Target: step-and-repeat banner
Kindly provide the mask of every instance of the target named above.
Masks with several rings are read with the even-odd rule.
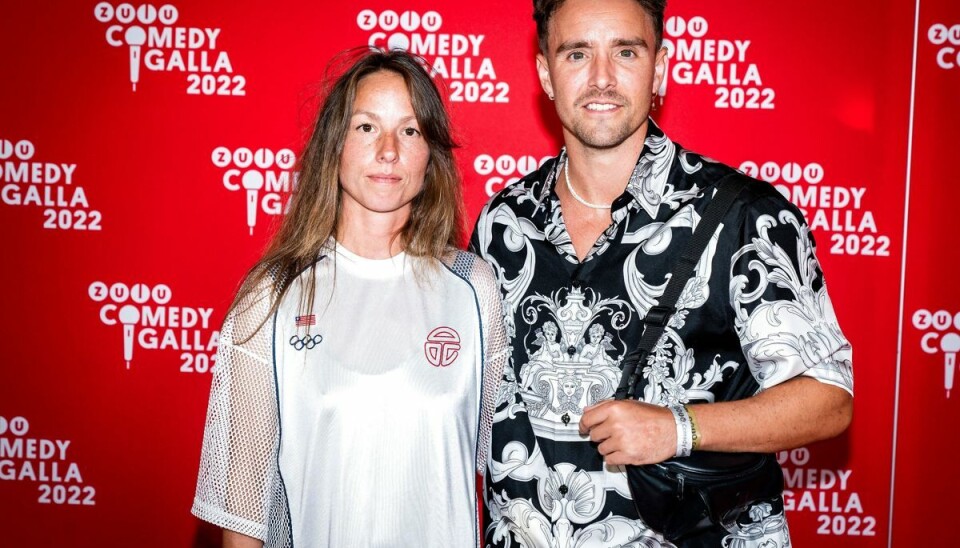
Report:
[[[6,3],[0,18],[0,217],[2,224],[2,372],[0,386],[0,544],[12,546],[204,546],[216,544],[219,533],[189,516],[207,399],[223,315],[243,274],[261,252],[296,184],[295,159],[315,114],[325,72],[337,52],[360,45],[403,48],[424,56],[443,83],[456,128],[466,204],[471,220],[490,196],[559,151],[559,124],[539,87],[534,67],[535,37],[529,1],[382,0],[257,2],[216,0],[134,3],[76,1]],[[670,0],[665,32],[671,68],[655,118],[675,140],[769,182],[801,208],[812,226],[837,312],[855,350],[855,423],[837,440],[781,453],[791,529],[798,547],[953,546],[959,443],[953,426],[960,420],[960,290],[956,281],[959,186],[949,174],[960,144],[960,5],[954,0],[829,1],[779,4],[762,1]]]

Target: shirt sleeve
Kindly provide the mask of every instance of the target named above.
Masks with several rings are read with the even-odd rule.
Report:
[[[528,527],[550,529],[538,511],[534,511],[534,501],[539,499],[537,487],[539,478],[547,475],[547,468],[530,422],[511,361],[510,333],[506,326],[506,318],[501,310],[500,325],[493,330],[503,342],[495,342],[487,351],[501,357],[495,359],[499,362],[495,390],[484,390],[484,410],[490,409],[490,418],[483,418],[483,424],[490,424],[489,433],[481,433],[487,437],[483,495],[484,546],[496,548],[523,545],[526,541],[523,531]],[[489,243],[485,216],[489,209],[489,203],[481,214],[471,239],[470,250],[495,264],[485,251]],[[502,298],[495,267],[481,261],[490,271],[499,308],[503,311]]]
[[[484,365],[481,393],[480,425],[478,435],[477,473],[481,474],[485,472],[491,439],[491,432],[494,414],[497,406],[498,392],[509,355],[501,297],[491,265],[476,257],[474,268],[475,287],[481,307],[484,353]]]
[[[207,412],[198,481],[192,511],[197,517],[221,527],[263,540],[267,538],[272,506],[276,499],[276,489],[283,489],[278,479],[277,445],[279,441],[277,403],[272,361],[272,323],[268,316],[272,302],[272,291],[265,287],[239,303],[227,316],[221,334]]]
[[[735,326],[751,372],[762,390],[800,375],[808,376],[853,393],[852,354],[851,345],[841,331],[815,252],[815,243],[809,227],[796,207],[778,195],[758,198],[748,204],[741,229],[739,246],[731,259],[730,299],[735,315]]]

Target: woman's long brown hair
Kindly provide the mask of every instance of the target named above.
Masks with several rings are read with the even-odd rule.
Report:
[[[315,270],[317,260],[330,238],[338,235],[341,207],[341,190],[338,178],[343,144],[348,130],[358,86],[365,76],[382,71],[395,72],[404,78],[420,130],[430,150],[422,191],[412,200],[410,217],[398,235],[406,255],[417,258],[438,259],[451,248],[460,246],[464,230],[460,179],[453,155],[456,145],[452,138],[449,119],[438,89],[426,71],[423,61],[405,52],[372,50],[365,49],[356,62],[334,82],[320,109],[310,137],[298,160],[299,182],[293,194],[288,212],[261,259],[250,269],[231,306],[231,311],[266,298],[272,299],[268,317],[274,313],[295,279],[306,270]],[[315,290],[315,276],[305,276],[303,310],[312,310]]]

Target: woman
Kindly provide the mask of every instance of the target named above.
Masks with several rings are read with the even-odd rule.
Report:
[[[225,546],[466,546],[478,544],[475,472],[483,471],[496,390],[506,353],[499,297],[492,270],[475,256],[455,249],[461,228],[460,191],[446,112],[436,87],[417,59],[405,53],[368,51],[336,81],[321,108],[314,130],[300,161],[300,180],[289,211],[269,249],[245,279],[224,324],[208,412],[194,514],[224,528]]]

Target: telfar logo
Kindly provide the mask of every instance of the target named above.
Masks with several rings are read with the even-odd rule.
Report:
[[[105,32],[106,43],[114,47],[128,46],[129,74],[132,90],[136,91],[142,68],[152,72],[179,72],[187,74],[187,95],[245,96],[246,78],[235,74],[229,55],[226,51],[217,50],[221,28],[174,26],[179,18],[179,10],[171,4],[156,6],[152,4],[143,4],[136,7],[128,3],[122,3],[116,6],[108,2],[100,2],[94,8],[94,18],[109,25]]]
[[[912,322],[914,328],[924,332],[920,340],[921,349],[928,354],[943,353],[944,381],[944,388],[947,398],[950,398],[955,381],[957,366],[956,359],[957,353],[960,349],[960,312],[952,313],[946,310],[939,310],[935,312],[925,309],[919,309],[913,313]]]
[[[221,146],[214,149],[211,156],[212,163],[219,168],[226,168],[222,177],[222,185],[231,192],[243,191],[245,195],[246,213],[246,222],[251,236],[257,224],[258,212],[270,215],[280,215],[288,210],[291,193],[296,187],[299,173],[292,171],[296,160],[295,154],[289,149],[284,148],[275,153],[269,148],[259,148],[254,151],[249,148],[241,147],[234,150]]]
[[[88,287],[88,295],[93,302],[101,303],[99,318],[104,325],[113,326],[120,324],[122,328],[123,359],[128,370],[134,357],[135,349],[180,351],[181,372],[193,372],[204,373],[212,370],[215,357],[212,353],[216,351],[219,341],[219,331],[209,329],[213,308],[178,306],[169,305],[173,296],[171,288],[165,284],[148,285],[143,283],[126,284],[120,283],[107,284],[101,281],[95,281]]]
[[[436,367],[445,367],[450,365],[457,359],[461,346],[461,340],[457,331],[450,327],[442,326],[434,329],[428,334],[424,347],[425,357],[430,364]]]

